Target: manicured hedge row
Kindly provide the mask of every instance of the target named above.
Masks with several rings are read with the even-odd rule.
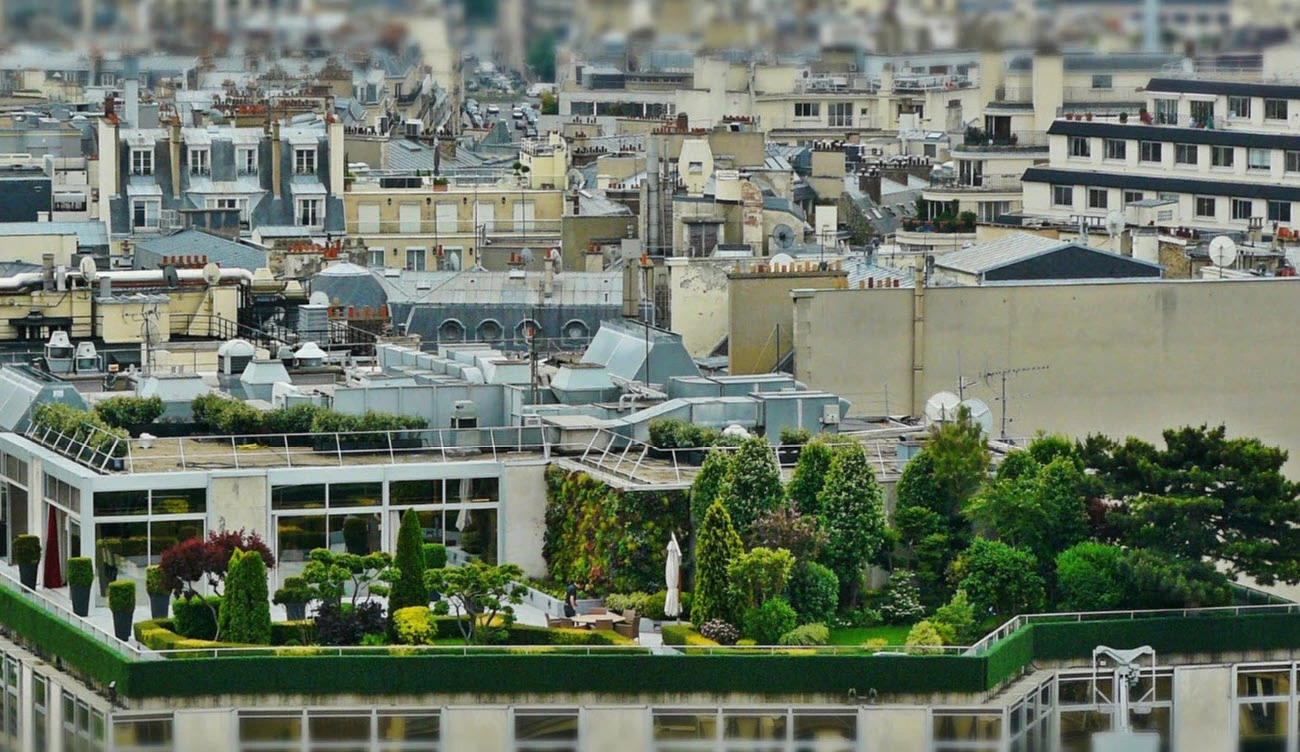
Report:
[[[717,642],[704,637],[697,632],[689,625],[663,625],[661,629],[662,641],[664,645],[677,646],[719,646]]]
[[[1003,681],[1014,676],[1035,658],[1035,632],[1037,624],[1021,629],[996,644],[983,655],[987,663],[986,689],[993,689]],[[1088,648],[1089,655],[1094,646]]]
[[[1118,648],[1132,648],[1150,644],[1160,654],[1214,653],[1295,648],[1300,646],[1300,614],[1267,614],[1240,616],[1209,614],[1184,618],[1170,617],[1115,621],[1035,624],[1033,638],[1035,659],[1056,660],[1090,655],[1094,647],[1102,645]]]
[[[6,587],[0,587],[0,620],[11,633],[46,658],[58,657],[75,673],[96,684],[103,685],[116,681],[121,692],[133,665],[127,657],[112,647],[84,633],[28,601]]]

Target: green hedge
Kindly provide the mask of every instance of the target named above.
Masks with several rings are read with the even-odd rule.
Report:
[[[1021,629],[997,643],[985,653],[984,657],[987,662],[987,673],[986,688],[993,689],[1003,681],[1012,677],[1018,673],[1034,659],[1035,637],[1036,626],[1032,625]],[[1094,646],[1088,648],[1089,655]]]
[[[97,685],[104,686],[111,682],[117,681],[119,692],[126,694],[132,669],[137,665],[113,647],[90,636],[70,624],[63,621],[4,586],[0,586],[0,620],[13,635],[43,657],[51,659],[57,656],[76,674]]]

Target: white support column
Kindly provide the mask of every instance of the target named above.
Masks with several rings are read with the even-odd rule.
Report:
[[[509,752],[512,733],[510,727],[510,712],[506,706],[470,706],[466,707],[450,707],[443,710],[441,720],[442,748],[459,752]]]
[[[1236,740],[1232,737],[1234,708],[1232,701],[1232,667],[1223,666],[1188,666],[1175,668],[1173,683],[1174,712],[1173,717],[1172,741],[1175,749],[1229,750],[1236,747]]]

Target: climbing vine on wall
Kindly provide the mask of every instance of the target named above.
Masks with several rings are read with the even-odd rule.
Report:
[[[544,553],[550,575],[556,581],[586,583],[588,590],[605,593],[652,592],[663,589],[666,550],[671,534],[675,532],[683,551],[687,550],[690,527],[689,495],[683,491],[651,492],[617,490],[582,472],[565,470],[553,464],[547,471],[547,502]]]

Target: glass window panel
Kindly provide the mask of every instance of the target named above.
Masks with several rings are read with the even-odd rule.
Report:
[[[277,518],[277,528],[278,548],[276,553],[278,574],[282,577],[297,576],[301,573],[311,551],[317,548],[326,548],[328,540],[326,519],[325,515],[313,515],[296,517],[282,516]]]
[[[382,483],[363,483],[331,484],[329,488],[329,507],[378,506],[382,504]]]
[[[134,522],[102,523],[96,526],[97,551],[101,551],[107,560],[103,563],[119,568],[117,577],[138,579],[137,585],[143,585],[143,568],[149,564],[149,554],[148,539],[149,525],[145,520]],[[123,567],[124,562],[136,565],[133,567]]]
[[[449,527],[447,534],[449,545],[453,542],[466,554],[479,557],[487,563],[493,565],[497,564],[497,511],[493,509],[463,509],[448,513],[446,522]]]
[[[816,715],[800,714],[796,712],[793,719],[793,738],[797,741],[812,741],[818,743],[805,746],[810,750],[829,750],[851,749],[853,745],[836,745],[829,743],[835,741],[853,742],[857,737],[857,715]],[[804,745],[797,748],[803,751]]]
[[[378,736],[380,741],[410,741],[437,742],[440,737],[440,718],[439,714],[397,713],[381,713],[378,718]]]
[[[182,541],[204,537],[204,522],[200,520],[181,520],[169,521],[165,520],[150,523],[150,551],[151,563],[157,564],[163,551]]]
[[[206,489],[170,489],[168,490],[154,490],[152,496],[152,510],[154,515],[181,514],[200,514],[206,512]]]
[[[1237,678],[1237,697],[1261,697],[1284,696],[1290,694],[1290,670],[1267,670],[1265,671],[1239,671]]]
[[[302,731],[302,720],[299,715],[285,716],[241,715],[239,719],[239,734],[241,742],[250,741],[296,741],[301,739]]]
[[[717,738],[718,729],[717,722],[717,715],[713,713],[693,714],[664,714],[656,713],[653,718],[655,740],[712,740]]]
[[[786,736],[787,715],[783,713],[778,715],[771,714],[755,715],[728,714],[724,715],[724,738],[728,740],[784,740]]]
[[[369,741],[371,733],[371,719],[369,714],[363,715],[344,715],[325,714],[321,715],[309,715],[308,720],[309,737],[311,742],[350,741]]]
[[[444,503],[443,480],[412,480],[410,481],[394,481],[389,483],[389,500],[390,506],[400,506]]]
[[[130,515],[147,515],[149,511],[149,494],[148,490],[132,491],[100,492],[94,494],[94,514],[100,517]]]
[[[578,715],[574,713],[557,714],[541,713],[518,713],[515,717],[515,741],[538,741],[542,740],[559,741],[576,741],[578,737]]]
[[[333,551],[350,553],[363,556],[379,550],[381,546],[380,516],[376,514],[362,515],[336,515],[329,515],[329,548]]]
[[[131,719],[119,720],[114,723],[114,743],[119,750],[123,747],[137,748],[166,747],[173,742],[173,723],[171,718],[164,719]]]
[[[325,508],[325,484],[312,485],[278,486],[272,488],[272,508],[278,510],[315,509]]]
[[[1239,707],[1238,718],[1238,734],[1240,749],[1246,752],[1283,752],[1287,749],[1288,725],[1287,719],[1288,709],[1288,702],[1260,702],[1243,704]]]
[[[489,502],[499,500],[498,478],[479,478],[469,479],[468,490],[464,483],[460,483],[460,501],[473,502]]]
[[[1094,700],[1093,689],[1093,683],[1090,679],[1082,678],[1069,679],[1061,678],[1058,683],[1058,700],[1061,705],[1076,704],[1092,704]]]

